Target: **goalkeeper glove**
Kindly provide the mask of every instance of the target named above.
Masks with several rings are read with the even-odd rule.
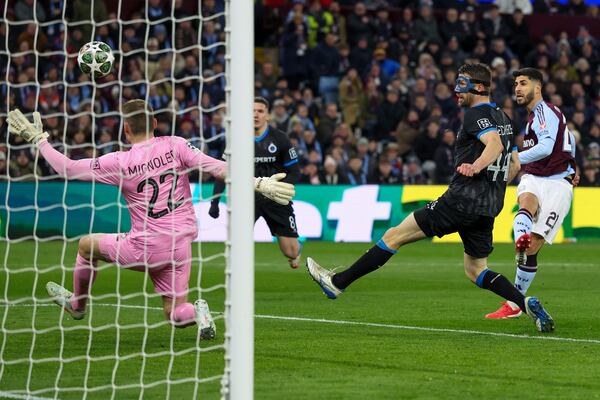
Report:
[[[39,112],[34,112],[33,115],[34,123],[32,124],[18,108],[9,112],[7,120],[9,127],[9,132],[17,135],[24,139],[26,142],[31,143],[37,146],[40,142],[48,137],[48,133],[43,132],[43,126],[40,114]]]
[[[255,178],[255,190],[259,192],[266,197],[282,205],[287,205],[295,194],[294,185],[280,181],[287,175],[284,173],[273,174],[270,178],[264,177],[259,177]]]

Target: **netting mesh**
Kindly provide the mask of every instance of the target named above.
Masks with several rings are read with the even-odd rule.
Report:
[[[196,328],[177,330],[163,316],[161,298],[147,275],[100,263],[84,321],[74,321],[50,301],[43,286],[49,279],[71,289],[78,240],[85,235],[99,232],[126,233],[130,226],[128,210],[117,187],[61,179],[31,145],[7,133],[5,119],[9,110],[19,108],[29,117],[33,111],[40,111],[51,145],[71,159],[93,158],[131,147],[125,142],[120,106],[129,99],[144,99],[154,108],[157,121],[156,136],[176,135],[187,139],[208,154],[219,159],[225,150],[225,12],[223,2],[210,0],[197,2],[146,0],[142,6],[122,1],[5,0],[0,21],[0,136],[0,213],[2,224],[0,283],[2,290],[0,358],[0,397],[31,398],[191,398],[227,392],[222,386],[224,370],[223,322],[218,313],[223,310],[225,253],[223,245],[194,245],[189,299],[207,298],[217,323],[218,339],[210,342],[200,340]],[[76,53],[83,44],[93,40],[103,41],[111,47],[116,58],[111,74],[96,80],[78,70]],[[207,208],[202,202],[211,196],[209,188],[199,185],[203,173],[190,172],[192,199],[201,231]]]

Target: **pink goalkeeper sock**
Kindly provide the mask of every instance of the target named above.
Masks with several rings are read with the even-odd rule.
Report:
[[[171,321],[179,327],[185,327],[190,326],[195,324],[195,310],[194,306],[190,303],[183,303],[177,305],[171,314]]]
[[[96,274],[97,260],[92,263],[88,260],[77,254],[76,262],[73,279],[74,295],[71,301],[71,304],[74,309],[78,311],[85,311],[87,300],[89,293],[90,287],[95,280],[97,273]]]

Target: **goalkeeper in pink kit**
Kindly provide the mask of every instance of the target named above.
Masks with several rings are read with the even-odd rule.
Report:
[[[40,153],[58,174],[66,178],[103,183],[119,187],[127,203],[131,218],[131,229],[128,233],[112,234],[89,234],[80,239],[73,279],[73,293],[53,282],[48,282],[47,291],[54,301],[77,320],[85,317],[87,299],[96,276],[97,260],[115,263],[121,267],[149,273],[156,292],[162,295],[165,318],[180,328],[199,323],[202,338],[214,338],[215,327],[205,301],[199,300],[193,305],[188,302],[188,287],[192,258],[191,245],[198,233],[187,172],[198,168],[218,178],[225,178],[227,171],[226,163],[208,156],[181,137],[154,137],[153,132],[157,124],[152,108],[143,100],[133,100],[123,104],[124,124],[123,129],[128,142],[133,145],[129,151],[119,151],[91,159],[71,160],[53,148],[47,141],[48,135],[43,130],[40,114],[35,111],[33,124],[18,110],[10,111],[8,118],[10,132],[37,146]],[[279,174],[269,178],[255,178],[255,189],[280,204],[288,204],[294,194],[294,186],[280,181],[286,174]]]

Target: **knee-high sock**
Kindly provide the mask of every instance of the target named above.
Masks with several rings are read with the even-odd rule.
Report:
[[[73,278],[73,291],[74,295],[71,304],[75,310],[81,311],[85,311],[88,296],[92,285],[95,280],[97,274],[96,273],[97,261],[91,262],[78,254],[76,259],[76,263]]]
[[[527,259],[525,265],[518,265],[516,273],[515,282],[515,287],[524,295],[525,295],[533,280],[536,274],[537,270],[537,252],[536,254],[527,256]]]
[[[194,306],[190,303],[182,303],[178,304],[172,312],[170,317],[172,322],[178,327],[185,327],[190,326],[195,324],[195,310]]]
[[[507,278],[500,274],[485,268],[477,278],[476,281],[477,286],[491,291],[507,300],[516,304],[525,313],[525,296],[520,292],[511,284]]]
[[[526,209],[522,208],[517,213],[514,219],[513,226],[514,240],[516,241],[521,235],[531,233],[533,216]]]
[[[391,249],[381,240],[379,240],[376,245],[371,248],[352,265],[352,266],[345,270],[335,274],[332,279],[332,283],[338,288],[342,290],[361,277],[376,270],[387,262],[397,251]]]

